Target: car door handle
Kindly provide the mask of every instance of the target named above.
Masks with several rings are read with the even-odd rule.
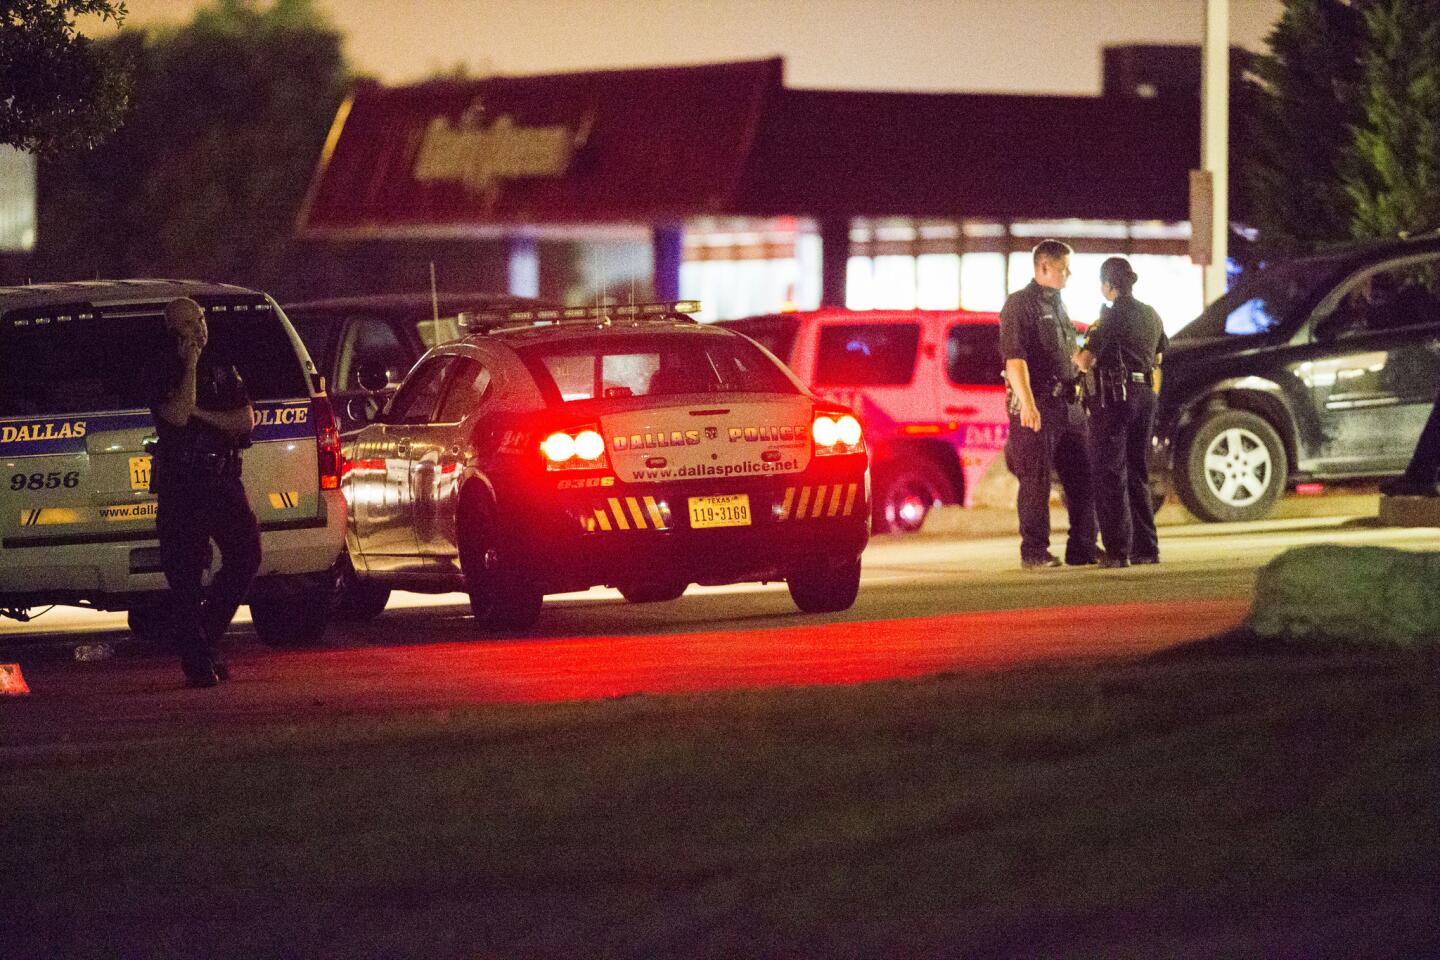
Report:
[[[945,406],[944,411],[949,414],[966,415],[972,415],[980,412],[978,407],[967,405],[962,406]]]

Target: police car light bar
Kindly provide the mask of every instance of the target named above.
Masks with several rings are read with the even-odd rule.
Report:
[[[460,325],[468,330],[482,330],[531,324],[554,324],[572,322],[610,321],[619,318],[635,320],[664,319],[679,314],[686,315],[698,312],[702,306],[695,299],[626,305],[610,304],[556,308],[533,308],[460,314]]]

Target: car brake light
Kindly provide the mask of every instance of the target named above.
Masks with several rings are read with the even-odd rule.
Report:
[[[854,415],[841,411],[817,411],[811,429],[817,456],[860,453],[865,450],[862,426]]]
[[[317,461],[320,490],[339,490],[343,456],[338,422],[328,397],[323,394],[311,397],[311,414],[315,423],[317,446]]]
[[[541,442],[540,449],[548,470],[591,469],[600,469],[608,466],[605,440],[596,426],[591,425],[573,429],[552,432]]]

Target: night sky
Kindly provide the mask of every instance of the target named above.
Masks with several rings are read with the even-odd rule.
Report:
[[[665,0],[319,0],[318,5],[344,33],[353,67],[392,83],[412,81],[462,65],[471,73],[527,74],[605,68],[697,63],[784,55],[790,87],[1067,94],[1099,93],[1101,45],[1119,43],[1200,43],[1205,0]],[[1280,13],[1282,0],[1231,0],[1231,43],[1258,48]],[[131,25],[186,20],[197,5],[196,0],[127,0]]]

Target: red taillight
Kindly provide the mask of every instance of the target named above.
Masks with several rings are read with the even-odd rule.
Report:
[[[343,459],[340,436],[339,425],[328,397],[324,395],[312,396],[311,411],[316,431],[319,484],[321,490],[339,490]]]
[[[596,424],[574,428],[550,431],[540,443],[540,453],[548,470],[599,469],[609,466],[605,441]]]
[[[817,408],[812,422],[811,431],[816,456],[862,453],[865,449],[862,426],[854,415],[845,410],[826,410]]]

